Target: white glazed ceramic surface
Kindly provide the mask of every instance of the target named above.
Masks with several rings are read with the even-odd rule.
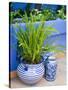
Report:
[[[33,84],[37,83],[43,76],[44,74],[45,69],[44,71],[44,67],[43,63],[37,64],[30,64],[32,65],[28,64],[24,64],[22,63],[20,64],[19,64],[17,69],[17,73],[20,79],[25,83],[30,85]]]

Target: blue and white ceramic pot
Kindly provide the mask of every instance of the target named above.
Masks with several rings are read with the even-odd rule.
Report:
[[[40,79],[41,81],[42,76],[43,78],[44,73],[45,69],[44,71],[44,67],[43,63],[35,64],[26,64],[20,63],[17,68],[17,73],[20,79],[25,83],[31,85],[37,83]]]
[[[46,62],[45,73],[45,77],[47,81],[54,81],[56,78],[57,64],[57,63],[55,59],[53,58],[49,58]]]

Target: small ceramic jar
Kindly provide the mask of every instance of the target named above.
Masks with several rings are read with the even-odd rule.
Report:
[[[45,76],[46,80],[50,81],[54,81],[56,77],[57,64],[56,60],[54,56],[50,56],[46,62],[45,72]]]

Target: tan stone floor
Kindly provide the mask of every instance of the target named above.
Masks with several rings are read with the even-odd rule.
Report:
[[[57,71],[56,80],[55,81],[51,81],[51,82],[45,80],[47,79],[43,78],[36,84],[32,86],[27,85],[20,81],[18,77],[11,80],[11,88],[18,88],[31,87],[38,87],[49,86],[53,86],[62,85],[66,85],[66,81],[67,83],[66,78],[66,59],[65,58],[59,59],[57,60],[58,66]]]

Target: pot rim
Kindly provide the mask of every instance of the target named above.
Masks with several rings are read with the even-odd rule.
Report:
[[[35,66],[43,64],[43,61],[37,64],[30,64],[21,62],[21,64],[32,66]]]

